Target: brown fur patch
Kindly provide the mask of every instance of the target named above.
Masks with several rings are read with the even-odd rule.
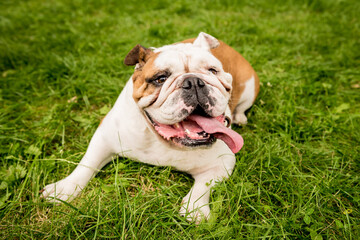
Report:
[[[219,40],[220,44],[217,48],[211,49],[212,54],[219,59],[223,66],[224,71],[230,73],[233,77],[232,88],[232,94],[229,103],[231,111],[233,112],[238,103],[243,92],[245,87],[245,82],[251,78],[254,74],[255,80],[255,98],[257,97],[259,90],[259,79],[255,72],[251,66],[240,53],[235,50],[223,42]],[[182,41],[182,43],[193,43],[195,39],[190,39]]]
[[[124,60],[124,64],[129,66],[134,65],[138,64],[139,62],[142,66],[144,64],[151,55],[152,54],[152,50],[146,48],[138,44],[128,53]]]
[[[154,85],[147,83],[145,79],[150,78],[158,72],[154,65],[155,60],[159,54],[160,53],[155,53],[151,52],[150,56],[147,57],[147,60],[145,64],[139,69],[135,70],[135,71],[132,77],[133,81],[133,97],[136,102],[139,101],[140,98],[153,94],[156,89]]]
[[[190,57],[186,56],[186,63],[184,63],[184,69],[186,73],[189,73],[190,72],[189,67],[189,58]]]

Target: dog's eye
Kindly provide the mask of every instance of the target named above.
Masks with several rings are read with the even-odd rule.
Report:
[[[208,71],[215,75],[219,72],[217,70],[213,68],[209,68]]]
[[[166,70],[159,72],[152,76],[145,79],[146,82],[155,85],[156,87],[160,87],[171,75],[171,72],[170,72]]]
[[[167,77],[168,76],[162,75],[160,76],[155,79],[154,80],[153,82],[158,85],[161,85],[166,81]]]

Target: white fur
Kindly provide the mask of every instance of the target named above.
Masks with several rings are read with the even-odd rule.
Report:
[[[233,123],[235,123],[241,125],[247,124],[247,118],[245,114],[245,111],[251,107],[255,99],[255,78],[253,75],[250,79],[245,82],[245,88],[242,94],[238,104],[235,109],[233,117]]]
[[[210,92],[209,96],[216,101],[215,107],[209,107],[207,112],[211,117],[216,117],[224,113],[229,101],[232,81],[232,76],[224,71],[221,62],[211,54],[209,50],[198,45],[194,45],[190,43],[178,43],[180,44],[169,45],[155,49],[154,52],[160,53],[157,57],[154,63],[154,67],[159,71],[170,71],[172,73],[161,88],[160,93],[155,93],[152,95],[158,95],[157,100],[148,107],[141,105],[150,115],[153,119],[160,123],[170,125],[181,121],[187,116],[181,114],[183,108],[183,102],[179,99],[183,90],[181,86],[184,80],[190,76],[198,77],[203,80]],[[218,71],[216,76],[208,70],[212,67]],[[188,68],[189,73],[186,72],[186,68]]]
[[[203,32],[200,32],[198,36],[194,42],[193,44],[196,46],[198,46],[204,48],[208,50],[218,47],[220,43],[219,42],[217,39],[210,35]]]

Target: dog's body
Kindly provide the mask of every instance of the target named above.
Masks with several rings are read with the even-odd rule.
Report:
[[[94,175],[116,155],[122,156],[153,165],[170,166],[190,174],[194,177],[195,183],[188,195],[184,197],[180,213],[190,219],[200,220],[209,216],[210,210],[208,205],[210,189],[216,182],[228,177],[232,173],[235,163],[235,153],[243,146],[242,138],[228,127],[231,119],[238,124],[245,124],[247,120],[244,113],[253,103],[259,90],[259,81],[256,74],[248,62],[238,53],[227,45],[204,33],[200,33],[197,38],[151,50],[137,45],[128,55],[125,60],[125,65],[136,65],[134,74],[127,83],[113,107],[96,131],[82,160],[73,172],[66,178],[44,188],[43,196],[48,199],[69,201],[78,195]]]

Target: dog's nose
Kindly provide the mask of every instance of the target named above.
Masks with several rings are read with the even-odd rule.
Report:
[[[201,87],[201,88],[205,86],[205,83],[199,78],[197,78],[197,86]]]
[[[196,77],[188,77],[190,78],[186,78],[183,83],[182,88],[185,89],[189,90],[190,89],[195,86],[201,88],[205,86],[205,83],[200,78]]]
[[[183,83],[182,88],[185,89],[191,89],[193,85],[193,83],[192,79],[188,78],[184,80]]]

